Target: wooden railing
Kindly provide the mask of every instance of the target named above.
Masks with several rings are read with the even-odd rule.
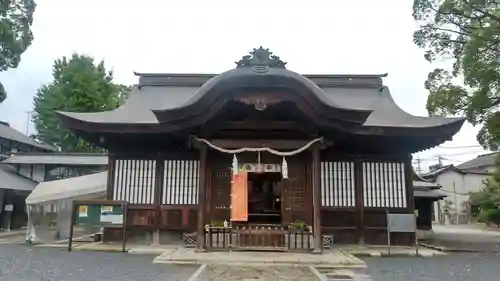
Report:
[[[205,228],[204,247],[207,251],[221,250],[225,251],[236,250],[261,250],[284,251],[294,251],[307,252],[313,250],[313,233],[309,230],[298,230],[287,226],[275,225],[233,225],[228,227],[208,226]]]

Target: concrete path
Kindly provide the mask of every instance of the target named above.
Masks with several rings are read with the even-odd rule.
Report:
[[[15,230],[17,231],[4,232],[0,232],[0,244],[21,244],[25,243],[26,237],[26,230]]]
[[[389,248],[386,246],[339,246],[339,250],[357,257],[380,257],[384,256],[401,257],[419,257],[430,258],[430,257],[446,255],[446,253],[439,251],[420,246],[418,249],[418,256],[417,253],[417,249],[414,247],[410,247],[392,246],[389,254]]]
[[[241,251],[229,252],[216,252],[200,253],[196,252],[192,249],[178,248],[169,250],[154,259],[153,263],[182,264],[213,264],[236,265],[269,266],[295,266],[299,265],[304,266],[312,266],[324,268],[364,268],[365,264],[362,260],[342,251],[333,251],[322,254],[298,253],[266,252],[245,252]]]
[[[422,242],[425,244],[429,244],[433,246],[441,247],[446,250],[457,251],[471,251],[500,252],[500,231],[493,231],[485,227],[474,225],[434,225],[433,227],[434,233]]]
[[[5,238],[13,236],[26,236],[26,230],[24,229],[20,230],[16,230],[8,231],[0,231],[0,238]]]

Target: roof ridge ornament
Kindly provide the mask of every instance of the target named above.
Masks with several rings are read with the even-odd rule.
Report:
[[[271,68],[281,68],[285,69],[287,63],[282,61],[279,56],[274,55],[268,48],[264,49],[261,45],[258,49],[254,47],[253,51],[249,52],[249,55],[243,56],[239,61],[235,62],[238,68],[251,67],[254,72],[267,72]]]

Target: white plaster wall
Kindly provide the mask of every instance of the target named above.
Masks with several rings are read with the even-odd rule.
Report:
[[[452,213],[464,213],[464,202],[469,201],[469,192],[477,192],[484,186],[484,182],[488,177],[487,175],[475,174],[461,174],[451,170],[448,170],[437,177],[435,182],[442,186],[441,190],[448,196],[444,200],[441,200],[435,203],[435,220],[437,220],[439,212],[443,213],[445,202],[446,199],[453,203],[452,209]]]

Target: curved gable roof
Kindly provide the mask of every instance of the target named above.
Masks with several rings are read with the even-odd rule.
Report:
[[[184,127],[176,122],[183,120],[192,120],[186,124],[197,124],[202,118],[190,118],[206,114],[207,108],[215,104],[225,90],[231,89],[259,87],[289,87],[307,100],[308,105],[313,108],[312,113],[326,116],[326,118],[357,124],[361,127],[427,129],[425,128],[439,129],[430,131],[430,135],[440,134],[440,127],[448,127],[446,137],[450,137],[459,130],[465,118],[424,117],[414,116],[402,110],[394,101],[387,87],[383,86],[382,79],[385,75],[300,75],[284,68],[285,63],[264,48],[256,49],[237,63],[237,67],[218,75],[206,74],[140,74],[140,84],[135,86],[127,102],[115,110],[97,113],[84,113],[58,112],[64,123],[75,130],[91,132],[120,132],[129,124],[139,131],[155,130],[145,128],[159,128],[158,124],[165,123],[173,129]],[[86,125],[99,125],[90,127]]]

